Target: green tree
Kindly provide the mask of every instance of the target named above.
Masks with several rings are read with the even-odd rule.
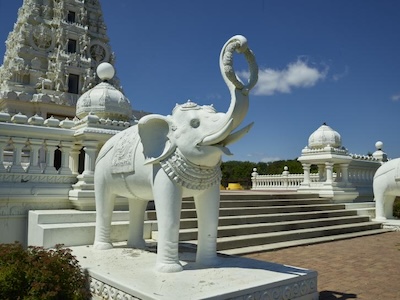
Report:
[[[251,186],[251,175],[254,168],[257,168],[257,173],[262,175],[273,174],[280,174],[284,171],[284,167],[288,166],[290,173],[303,173],[303,169],[301,163],[296,159],[291,160],[282,160],[271,162],[258,162],[258,163],[247,161],[231,161],[223,162],[221,166],[222,174],[222,185],[226,187],[230,183],[239,183],[245,188],[249,189]]]

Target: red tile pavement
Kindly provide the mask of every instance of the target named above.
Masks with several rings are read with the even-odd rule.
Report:
[[[400,300],[400,232],[389,232],[380,234],[307,246],[302,246],[247,255],[246,257],[309,269],[318,271],[318,289],[320,293],[320,299],[343,299]]]

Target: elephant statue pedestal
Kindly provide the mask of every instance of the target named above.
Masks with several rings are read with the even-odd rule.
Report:
[[[126,248],[125,245],[120,245],[106,251],[96,251],[90,246],[84,246],[72,247],[74,254],[83,268],[87,269],[91,278],[90,284],[94,299],[98,297],[102,299],[252,299],[291,299],[314,300],[318,299],[317,282],[317,272],[300,268],[234,256],[216,256],[217,265],[210,268],[196,263],[196,253],[181,247],[179,251],[180,263],[184,271],[176,273],[156,273],[147,267],[157,264],[157,253],[136,249]]]

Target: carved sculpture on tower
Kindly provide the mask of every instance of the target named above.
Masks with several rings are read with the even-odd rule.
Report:
[[[47,118],[53,115],[60,118],[74,117],[76,101],[85,92],[100,82],[94,71],[99,64],[103,62],[114,63],[115,57],[110,46],[99,0],[86,1],[80,0],[24,0],[22,7],[18,10],[18,18],[6,41],[6,51],[3,64],[0,68],[0,110],[15,113],[21,112],[28,116],[37,115]],[[111,84],[121,90],[118,78],[114,77]]]

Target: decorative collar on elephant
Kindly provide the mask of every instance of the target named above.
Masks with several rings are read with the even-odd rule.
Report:
[[[220,183],[222,176],[220,167],[220,163],[213,167],[200,166],[192,163],[185,158],[177,148],[173,155],[166,159],[160,162],[163,169],[170,179],[174,181],[180,185],[186,188],[197,190],[203,190]]]

